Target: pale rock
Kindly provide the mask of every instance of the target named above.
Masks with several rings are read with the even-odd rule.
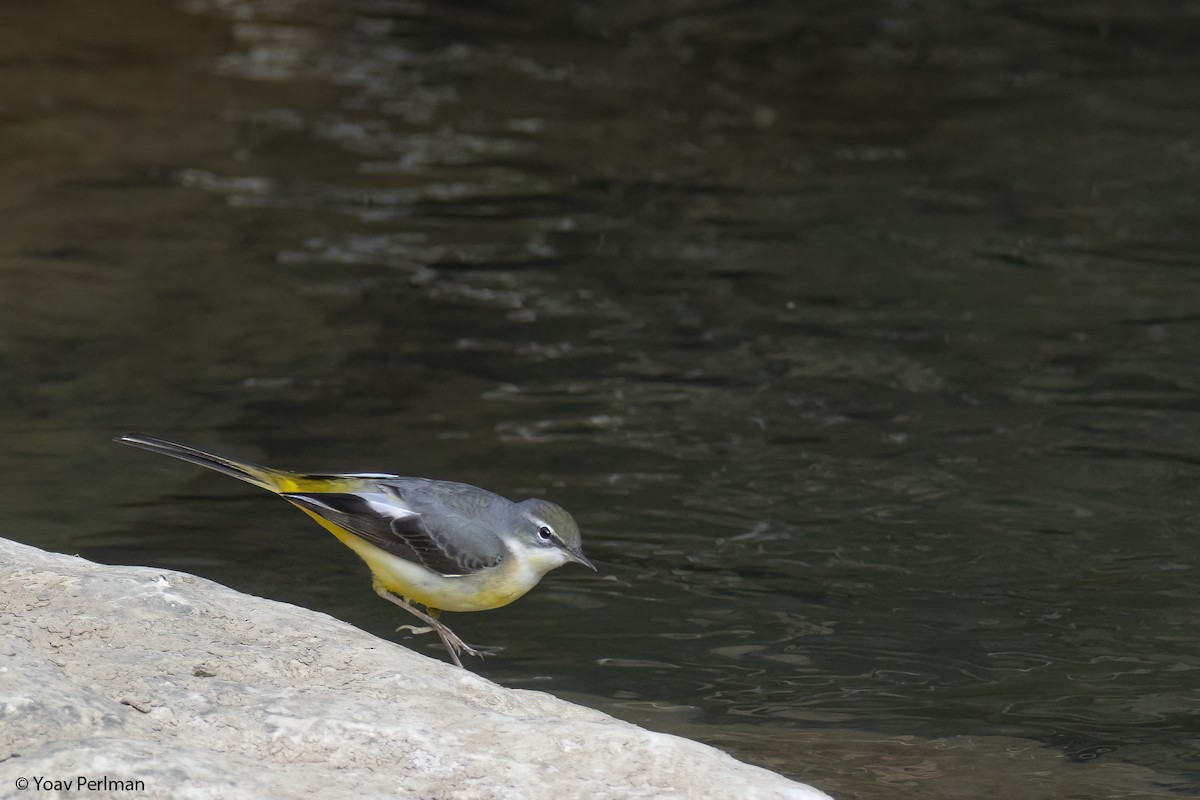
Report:
[[[498,798],[730,798],[828,800],[828,795],[693,741],[647,730],[543,693],[503,688],[479,676],[381,639],[320,613],[240,593],[188,574],[152,568],[105,566],[0,539],[0,797],[64,797],[84,795],[77,789],[36,792],[33,777],[73,781],[79,776],[143,782],[140,791],[91,791],[86,796],[173,798]]]

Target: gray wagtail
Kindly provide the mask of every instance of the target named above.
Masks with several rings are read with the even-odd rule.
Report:
[[[437,632],[456,666],[462,666],[458,653],[479,654],[437,619],[442,611],[480,611],[504,606],[530,591],[546,573],[570,561],[596,569],[583,552],[579,528],[567,510],[542,499],[527,499],[518,503],[469,484],[375,473],[301,474],[262,467],[155,438],[131,434],[115,440],[203,466],[274,492],[298,507],[359,555],[371,570],[375,592],[420,618],[428,627],[402,626],[414,633]]]

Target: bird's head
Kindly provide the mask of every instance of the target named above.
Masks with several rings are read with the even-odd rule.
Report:
[[[555,504],[541,499],[531,498],[516,504],[522,519],[522,538],[527,546],[539,549],[548,554],[555,553],[561,559],[554,567],[569,560],[579,563],[595,571],[597,567],[583,554],[580,530],[574,519],[566,510]]]

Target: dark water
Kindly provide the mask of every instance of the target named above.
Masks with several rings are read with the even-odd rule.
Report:
[[[471,481],[514,496],[547,495],[576,512],[600,576],[566,567],[513,607],[451,619],[462,637],[499,651],[471,668],[506,685],[544,689],[653,727],[699,738],[847,798],[924,797],[1164,798],[1200,794],[1200,531],[1200,7],[1191,2],[958,3],[624,2],[428,4],[403,0],[197,0],[186,2],[51,0],[0,8],[0,534],[105,562],[180,568],[254,593],[325,611],[386,637],[404,619],[373,595],[358,560],[284,504],[236,483],[108,443],[112,434],[140,430],[299,470],[383,470]]]

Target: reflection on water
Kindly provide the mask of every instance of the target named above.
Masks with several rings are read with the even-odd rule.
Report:
[[[0,190],[7,226],[0,268],[3,531],[30,542],[106,561],[169,566],[330,613],[393,638],[396,615],[370,592],[362,566],[283,504],[173,463],[142,459],[107,443],[111,435],[135,428],[285,467],[394,471],[467,480],[514,496],[547,495],[576,512],[601,575],[561,569],[514,607],[454,619],[457,632],[498,652],[475,667],[496,681],[564,693],[659,729],[681,731],[848,797],[964,797],[1014,774],[1028,796],[1147,797],[1196,788],[1197,552],[1197,214],[1197,28],[1172,4],[1137,11],[1086,1],[1054,10],[1014,1],[939,11],[880,1],[845,9],[797,4],[610,3],[433,8],[407,3],[193,1],[176,8],[131,0],[128,25],[64,0],[13,11],[0,68],[7,103],[0,142],[12,153]]]

